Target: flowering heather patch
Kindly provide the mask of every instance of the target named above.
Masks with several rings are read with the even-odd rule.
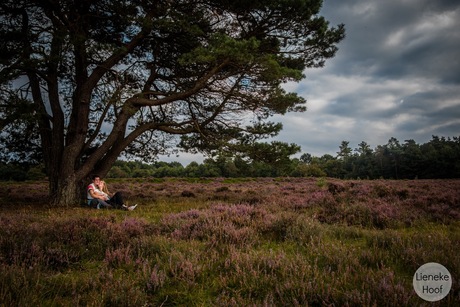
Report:
[[[176,239],[201,240],[209,242],[213,245],[223,243],[227,244],[246,245],[257,240],[257,227],[255,224],[260,222],[260,220],[265,220],[270,219],[269,214],[264,209],[248,205],[230,205],[216,204],[205,210],[192,210],[176,214],[166,216],[161,222],[160,226],[164,232],[171,232],[171,236]]]
[[[48,198],[48,182],[35,182],[33,183],[0,183],[0,196],[2,207],[6,207],[13,206],[20,204],[43,204],[47,202]]]
[[[426,304],[413,290],[412,277],[419,266],[428,262],[439,262],[448,268],[453,277],[452,288],[448,296],[434,306],[458,306],[460,302],[460,263],[459,180],[374,181],[296,178],[227,179],[218,178],[195,181],[170,179],[159,181],[128,180],[110,183],[111,190],[125,190],[129,202],[140,202],[136,211],[96,210],[81,207],[52,209],[39,201],[28,202],[19,191],[34,187],[36,193],[46,194],[37,188],[41,183],[12,184],[0,187],[5,190],[0,208],[0,302],[8,306],[44,305],[75,306],[111,305],[116,306],[148,306],[171,305],[196,306],[396,306],[416,306]],[[183,196],[184,190],[192,193],[193,197]]]

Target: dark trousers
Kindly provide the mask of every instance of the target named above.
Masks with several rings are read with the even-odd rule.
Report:
[[[111,205],[105,201],[98,199],[91,199],[93,200],[88,200],[90,208],[91,207],[97,209],[109,209],[113,208],[112,205]]]
[[[122,207],[124,203],[122,193],[120,192],[116,192],[108,201],[104,201],[99,199],[94,199],[90,201],[89,202],[90,207],[96,208],[99,209],[110,209],[114,208],[119,209],[125,209]]]
[[[120,209],[124,203],[122,193],[120,192],[116,192],[107,202],[114,207]]]

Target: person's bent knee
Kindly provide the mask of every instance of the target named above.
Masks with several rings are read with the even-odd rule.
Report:
[[[102,209],[112,209],[113,207],[112,205],[104,201],[99,200],[99,208]]]
[[[98,209],[98,205],[99,203],[96,199],[92,199],[89,203],[89,205],[91,208]]]

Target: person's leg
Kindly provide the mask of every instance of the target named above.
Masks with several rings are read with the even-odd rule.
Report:
[[[97,198],[98,204],[98,209],[112,209],[113,207],[112,205],[105,201],[98,199]]]
[[[133,206],[126,206],[124,203],[123,197],[121,192],[116,192],[111,198],[109,201],[109,203],[113,205],[114,207],[119,209],[132,211],[133,210],[137,207],[137,204]]]
[[[97,199],[90,199],[92,200],[88,200],[88,203],[89,207],[96,209],[98,209],[98,205],[99,203]]]
[[[89,207],[96,209],[111,209],[112,207],[110,204],[102,200],[98,199],[90,199],[92,200],[88,200],[88,203]]]
[[[117,192],[110,198],[109,202],[110,204],[119,209],[123,209],[124,202],[123,197],[121,192]]]

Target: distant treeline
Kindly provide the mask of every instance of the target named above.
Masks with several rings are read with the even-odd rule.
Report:
[[[431,140],[424,144],[418,144],[413,140],[407,140],[402,144],[395,138],[391,138],[386,145],[380,145],[373,149],[364,141],[359,144],[358,148],[352,149],[347,141],[342,141],[336,156],[328,154],[318,157],[305,153],[298,158],[291,158],[281,155],[269,163],[261,161],[249,160],[241,156],[230,157],[226,156],[218,156],[214,158],[208,158],[201,163],[193,162],[185,166],[178,162],[157,162],[149,164],[135,161],[117,161],[106,176],[110,178],[169,177],[277,177],[281,176],[304,177],[332,177],[346,179],[407,179],[460,178],[460,137],[449,138],[433,136]],[[42,165],[0,164],[0,180],[35,180],[44,179],[46,175]]]

